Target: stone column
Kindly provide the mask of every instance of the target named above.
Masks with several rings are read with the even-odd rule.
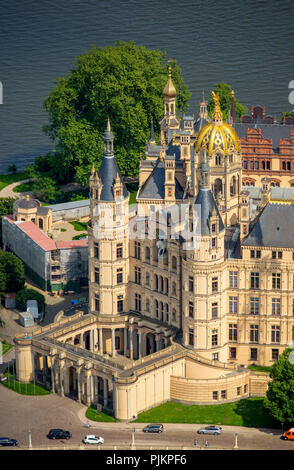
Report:
[[[155,337],[155,350],[156,352],[160,350],[160,337],[161,336],[157,335]]]
[[[131,327],[129,330],[129,353],[130,359],[134,360],[133,359],[134,355],[133,346],[133,330]]]
[[[90,330],[89,335],[89,348],[92,353],[94,350],[94,338],[93,336],[94,330]]]
[[[93,350],[96,351],[97,349],[97,345],[98,339],[97,335],[98,331],[97,333],[97,328],[94,328],[93,331],[93,343],[94,347]]]
[[[103,352],[103,336],[102,327],[100,327],[99,330],[99,352],[102,356]]]
[[[164,347],[167,348],[169,343],[169,338],[168,337],[164,337]]]
[[[143,355],[143,340],[142,342],[143,333],[140,331],[138,331],[139,341],[139,347],[138,358],[140,359]]]
[[[63,364],[61,364],[59,370],[59,376],[60,390],[60,394],[63,398],[64,394],[64,371],[65,369]]]
[[[77,371],[77,381],[78,397],[78,402],[81,403],[82,401],[82,392],[81,375],[81,371],[79,368]]]
[[[47,356],[43,355],[42,357],[43,369],[43,383],[46,384],[47,367]]]
[[[113,358],[116,354],[115,341],[115,331],[114,327],[111,331],[112,339],[112,356]]]
[[[104,378],[103,381],[103,388],[104,404],[104,408],[107,408],[108,404],[108,380]]]
[[[86,371],[86,383],[87,387],[86,398],[86,402],[88,406],[90,406],[92,401],[92,396],[91,377],[91,373],[90,371]]]
[[[51,364],[51,389],[54,394],[55,392],[55,363],[52,359]]]

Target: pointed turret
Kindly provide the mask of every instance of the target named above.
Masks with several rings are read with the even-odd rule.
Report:
[[[154,132],[153,119],[151,120],[150,135],[149,144],[154,145],[156,145],[155,137]]]

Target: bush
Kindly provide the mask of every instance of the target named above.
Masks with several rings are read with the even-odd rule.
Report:
[[[42,310],[45,304],[45,297],[37,291],[33,289],[23,289],[16,294],[16,308],[20,311],[26,311],[26,304],[27,300],[37,300],[38,304],[38,308],[39,312]]]

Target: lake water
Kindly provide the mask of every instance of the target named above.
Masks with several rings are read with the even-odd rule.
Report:
[[[53,88],[55,79],[68,73],[74,66],[75,58],[92,45],[100,46],[111,45],[118,40],[132,40],[149,48],[166,50],[168,58],[176,59],[181,66],[184,79],[192,95],[190,106],[192,112],[198,113],[201,90],[205,88],[207,97],[215,83],[222,81],[229,83],[235,91],[237,99],[248,107],[259,104],[266,106],[268,114],[277,115],[294,107],[289,104],[289,83],[294,77],[293,1],[261,1],[245,0],[241,3],[236,1],[136,0],[0,0],[0,80],[3,85],[3,102],[0,106],[0,172],[5,172],[9,163],[15,163],[18,169],[22,169],[37,156],[52,148],[51,141],[41,132],[47,117],[42,107],[42,103]]]

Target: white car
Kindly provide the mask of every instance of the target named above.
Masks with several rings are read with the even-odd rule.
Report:
[[[85,444],[102,444],[104,443],[104,439],[103,437],[99,437],[94,435],[86,435],[82,442]]]

